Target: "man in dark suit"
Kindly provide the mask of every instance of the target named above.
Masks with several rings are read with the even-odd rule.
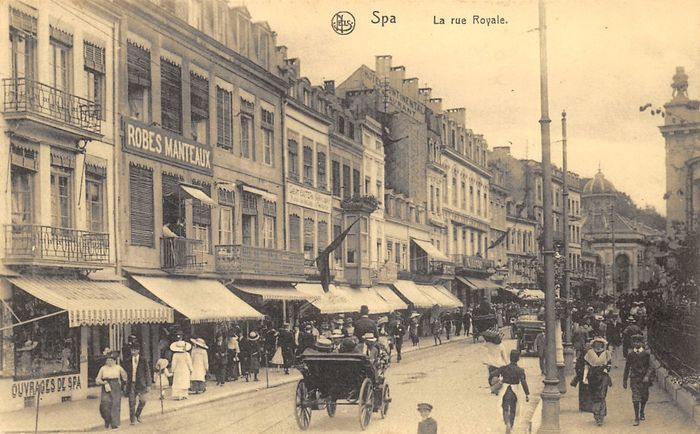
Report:
[[[368,333],[372,333],[378,339],[378,331],[377,326],[375,321],[369,318],[369,311],[368,306],[362,304],[360,311],[360,319],[357,320],[354,325],[354,336],[358,338],[360,342],[364,342],[363,336]]]
[[[290,327],[290,323],[284,323],[284,327],[279,333],[278,340],[278,344],[280,345],[282,354],[284,369],[284,374],[289,374],[289,367],[294,363],[295,342],[294,335]]]
[[[124,360],[124,368],[128,377],[125,385],[128,396],[129,404],[130,421],[132,425],[136,422],[141,422],[140,417],[146,402],[146,396],[152,383],[152,377],[150,368],[145,358],[140,356],[140,348],[137,342],[133,342],[131,349],[131,356]]]

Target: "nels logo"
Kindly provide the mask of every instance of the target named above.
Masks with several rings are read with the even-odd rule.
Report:
[[[351,33],[355,28],[355,18],[352,13],[345,11],[340,11],[333,16],[331,20],[331,26],[336,33],[340,35],[346,35]]]

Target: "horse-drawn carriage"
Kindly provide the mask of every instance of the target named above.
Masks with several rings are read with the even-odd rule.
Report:
[[[514,336],[517,340],[517,350],[521,351],[525,350],[528,353],[535,351],[535,340],[538,334],[544,330],[545,322],[538,319],[537,315],[521,315],[516,320],[513,327],[513,332]]]
[[[389,384],[385,381],[383,373],[376,368],[368,356],[361,353],[325,353],[308,350],[301,357],[298,368],[304,377],[297,385],[295,397],[295,418],[300,429],[305,430],[310,426],[312,410],[326,410],[329,417],[335,417],[337,405],[358,405],[358,415],[360,426],[363,431],[368,425],[374,412],[378,412],[383,419],[386,415],[391,401]]]

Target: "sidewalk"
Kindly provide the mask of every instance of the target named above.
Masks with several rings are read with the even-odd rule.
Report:
[[[81,432],[99,430],[104,430],[103,422],[99,414],[99,389],[95,388],[89,394],[93,397],[86,400],[44,406],[40,407],[38,432]],[[222,387],[217,387],[213,381],[207,382],[207,391],[199,395],[190,395],[188,399],[180,401],[165,399],[164,404],[164,414],[236,396],[254,393],[266,389],[265,372],[263,368],[259,376],[260,382],[246,382],[242,380],[227,383]],[[34,432],[36,412],[36,408],[28,408],[20,411],[0,414],[0,433],[19,433]],[[269,388],[277,387],[298,381],[302,377],[296,369],[290,370],[290,375],[284,375],[282,369],[273,368],[269,370]],[[145,421],[161,413],[157,390],[153,389],[149,395],[148,403],[144,409],[141,419]],[[402,354],[433,348],[432,336],[421,340],[422,345],[414,347],[404,344]],[[121,425],[129,425],[128,399],[122,398]],[[466,340],[465,336],[457,336],[448,341],[443,338],[443,345]],[[395,361],[395,355],[391,358]]]
[[[634,416],[630,389],[623,389],[624,360],[620,355],[616,362],[618,367],[611,370],[611,375],[613,386],[608,390],[607,399],[608,414],[602,427],[605,432],[611,432],[622,434],[633,434],[665,432],[681,433],[697,433],[696,428],[687,416],[681,411],[664,391],[655,385],[650,390],[650,398],[646,408],[646,420],[641,422],[640,426],[633,426]],[[572,377],[567,377],[567,393],[561,396],[560,403],[560,430],[569,434],[582,434],[598,430],[593,417],[592,413],[578,412],[578,389],[569,386]],[[537,432],[541,421],[541,402],[533,414],[532,432]]]

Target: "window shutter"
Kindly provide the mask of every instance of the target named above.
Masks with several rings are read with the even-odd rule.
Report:
[[[138,246],[154,247],[154,219],[153,178],[153,172],[151,169],[131,164],[129,168],[129,183],[131,238],[131,244]]]
[[[207,205],[198,200],[193,200],[193,223],[203,225],[211,225],[211,208]],[[201,183],[195,181],[192,183],[196,185],[209,196],[211,196],[211,187],[209,184]]]
[[[326,248],[328,245],[328,223],[325,221],[318,221],[318,236],[317,234],[318,241],[318,248],[319,252]]]
[[[208,119],[209,115],[209,83],[207,79],[193,72],[190,73],[191,99],[191,108],[192,114],[197,116],[201,119]]]
[[[151,86],[151,71],[150,52],[146,49],[129,42],[127,45],[127,63],[128,81],[130,85],[135,85],[150,88]]]
[[[161,105],[162,127],[175,132],[182,133],[182,84],[181,71],[180,67],[161,57]]]
[[[89,42],[84,42],[84,58],[85,66],[88,68],[103,74],[105,73],[105,49],[97,46]]]
[[[232,149],[232,98],[231,93],[221,88],[217,87],[217,145],[225,149]]]
[[[307,247],[312,248],[314,239],[314,220],[311,218],[304,218],[304,243],[305,251]]]
[[[291,252],[299,252],[301,243],[300,242],[300,217],[296,215],[290,215],[289,218],[290,247]]]

